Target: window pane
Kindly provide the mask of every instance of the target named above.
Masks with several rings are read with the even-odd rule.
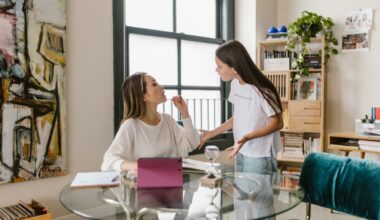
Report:
[[[173,39],[156,37],[144,36],[133,34],[129,34],[129,73],[131,74],[140,71],[146,72],[151,75],[156,79],[159,84],[164,85],[177,85],[178,80],[177,71],[177,41]]]
[[[181,68],[182,72],[182,76],[181,80],[183,85],[211,86],[220,86],[220,78],[215,70],[216,66],[215,61],[215,50],[220,45],[214,44],[203,43],[187,41],[182,41],[182,47],[181,54],[182,64]]]
[[[129,26],[152,29],[167,31],[173,31],[173,0],[125,0],[125,13],[126,25]]]
[[[213,129],[221,124],[221,107],[226,103],[220,99],[221,95],[220,91],[210,90],[182,90],[182,94],[183,98],[187,101],[188,106],[190,115],[196,127],[200,129],[204,129],[208,130]]]
[[[215,0],[177,0],[177,32],[180,33],[182,32],[191,35],[206,36],[204,37],[216,38],[216,5]]]
[[[158,111],[164,113],[171,115],[175,120],[177,120],[179,119],[178,110],[174,105],[172,102],[172,97],[178,95],[178,91],[177,90],[173,90],[165,89],[165,94],[167,98],[167,101],[164,103],[159,105],[158,107]]]

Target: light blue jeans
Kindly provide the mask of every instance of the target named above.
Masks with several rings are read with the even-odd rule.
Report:
[[[245,172],[263,174],[271,174],[272,172],[276,172],[277,168],[277,163],[276,158],[268,157],[247,157],[240,153],[238,153],[235,158],[235,171],[240,172]]]
[[[260,158],[248,157],[238,153],[235,158],[235,172],[243,172],[247,173],[256,180],[260,184],[262,188],[256,193],[255,198],[253,203],[248,203],[238,198],[234,198],[235,206],[236,219],[239,220],[254,218],[258,218],[260,217],[269,215],[274,212],[274,197],[272,187],[272,183],[274,175],[277,169],[277,162],[275,158],[265,157]],[[246,179],[241,179],[237,178],[239,179],[235,179],[235,187],[239,189],[240,197],[245,194],[249,194],[251,192],[257,191],[257,189],[253,188],[256,185],[248,183]],[[275,220],[277,217],[269,217],[265,219],[271,220]]]

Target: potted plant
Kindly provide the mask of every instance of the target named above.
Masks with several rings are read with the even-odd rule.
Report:
[[[289,25],[288,30],[288,36],[287,47],[290,49],[295,49],[297,45],[301,44],[301,48],[296,59],[292,63],[292,69],[299,69],[299,74],[296,75],[296,77],[304,76],[308,76],[309,72],[309,68],[304,66],[304,56],[310,54],[310,50],[307,45],[307,43],[310,43],[311,38],[315,38],[319,33],[323,35],[325,40],[325,45],[324,49],[325,53],[325,61],[327,62],[331,54],[338,54],[338,50],[335,48],[338,44],[337,38],[335,37],[332,29],[334,25],[334,23],[332,19],[328,17],[326,18],[315,13],[307,11],[303,11],[301,17]],[[319,55],[321,56],[321,51],[319,51]]]

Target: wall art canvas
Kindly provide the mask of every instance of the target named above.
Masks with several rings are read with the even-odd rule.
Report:
[[[66,100],[65,93],[65,77],[66,11],[66,0],[0,0],[0,131],[0,184],[11,183],[62,175],[66,174],[66,133],[65,128],[66,116],[65,105]]]

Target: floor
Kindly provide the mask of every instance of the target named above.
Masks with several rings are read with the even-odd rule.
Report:
[[[311,220],[322,220],[320,219],[327,220],[359,220],[363,218],[359,218],[344,214],[333,212],[335,213],[330,213],[330,209],[328,209],[316,206],[313,205],[311,209]],[[305,215],[306,208],[304,202],[293,209],[287,212],[276,217],[276,220],[288,220],[297,219],[301,220],[304,219]],[[58,218],[54,218],[57,220],[83,220],[83,218],[78,217],[74,215],[68,215]],[[231,216],[229,219],[233,219]]]
[[[331,214],[330,209],[323,208],[318,206],[312,205],[311,212],[311,220],[359,220],[363,218],[360,218],[345,214],[336,212],[332,213]],[[301,203],[300,205],[289,211],[276,217],[276,220],[281,220],[300,219],[304,219],[306,211],[306,207],[305,203]]]

